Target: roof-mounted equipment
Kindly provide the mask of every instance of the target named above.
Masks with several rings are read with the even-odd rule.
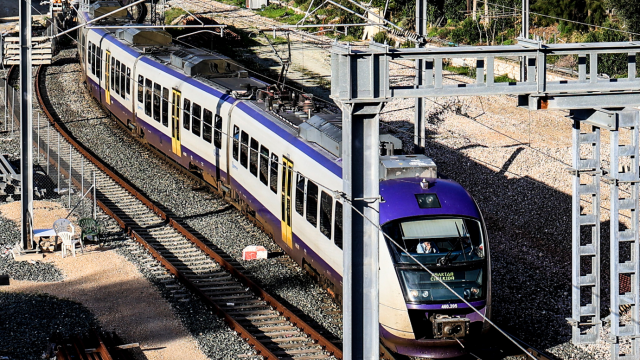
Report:
[[[89,9],[89,13],[92,18],[95,19],[99,17],[122,8],[120,3],[118,1],[110,0],[102,0],[94,3],[90,5]],[[127,19],[128,15],[127,9],[124,8],[118,11],[108,17],[108,19]]]
[[[116,33],[117,38],[127,42],[134,46],[169,46],[172,41],[172,36],[166,31],[158,29],[153,29],[135,28],[126,28],[117,30]]]
[[[434,161],[426,156],[421,154],[417,154],[413,155],[380,156],[380,180],[387,180],[401,178],[419,177],[420,178],[437,178],[437,167]]]

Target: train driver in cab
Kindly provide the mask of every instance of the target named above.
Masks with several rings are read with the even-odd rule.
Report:
[[[432,242],[425,239],[421,239],[417,247],[417,253],[437,253],[439,252],[436,247]]]

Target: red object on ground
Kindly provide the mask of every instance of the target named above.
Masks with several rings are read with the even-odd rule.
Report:
[[[243,254],[242,256],[243,260],[265,259],[267,258],[268,254],[267,250],[262,246],[248,246],[243,250]]]

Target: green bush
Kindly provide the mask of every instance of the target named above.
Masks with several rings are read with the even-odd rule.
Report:
[[[187,12],[181,8],[175,7],[171,8],[164,13],[165,19],[165,24],[169,24],[177,18],[182,15],[188,14],[187,13]]]
[[[464,44],[473,44],[477,43],[480,39],[480,35],[476,21],[470,18],[467,18],[457,27],[451,31],[448,38],[453,42],[457,44],[463,43]]]

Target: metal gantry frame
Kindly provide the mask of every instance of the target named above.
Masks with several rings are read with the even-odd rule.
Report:
[[[601,264],[600,234],[602,182],[608,182],[611,193],[610,282],[611,332],[607,340],[611,345],[612,359],[637,359],[640,354],[640,322],[639,305],[640,245],[638,241],[639,153],[638,135],[640,96],[640,80],[636,76],[636,54],[640,52],[640,42],[547,44],[520,38],[518,45],[469,47],[394,49],[386,45],[371,43],[367,48],[335,43],[332,48],[332,81],[331,96],[343,109],[343,191],[358,211],[345,211],[343,215],[344,233],[344,353],[346,359],[375,359],[377,355],[371,339],[378,339],[378,324],[369,320],[377,318],[378,282],[378,243],[379,180],[376,175],[379,168],[378,140],[379,114],[385,103],[394,98],[412,98],[509,94],[518,95],[518,106],[533,110],[570,110],[573,121],[573,196],[572,317],[568,319],[573,329],[574,344],[598,342],[600,338],[602,323],[599,312],[603,302],[600,296]],[[419,85],[392,86],[390,82],[389,63],[394,60],[424,62]],[[578,57],[578,78],[574,80],[551,81],[547,79],[547,57],[557,55]],[[445,84],[443,66],[451,58],[463,58],[476,64],[475,81],[470,84]],[[494,69],[496,59],[501,57],[524,57],[527,75],[516,82],[496,83]],[[627,57],[627,78],[607,79],[598,77],[598,57],[605,54],[623,54]],[[601,130],[609,130],[611,149],[610,168],[605,169],[600,158]],[[624,325],[620,323],[620,305],[629,309],[630,323]],[[621,294],[620,275],[631,277],[631,286]],[[630,217],[629,229],[621,229],[620,214]],[[630,347],[619,346],[623,338],[630,339]],[[593,204],[582,209],[581,198]],[[588,126],[593,127],[590,132],[581,131]],[[364,213],[368,219],[364,221],[358,212]],[[628,134],[621,142],[620,132]],[[420,137],[421,129],[417,129],[416,137]]]

